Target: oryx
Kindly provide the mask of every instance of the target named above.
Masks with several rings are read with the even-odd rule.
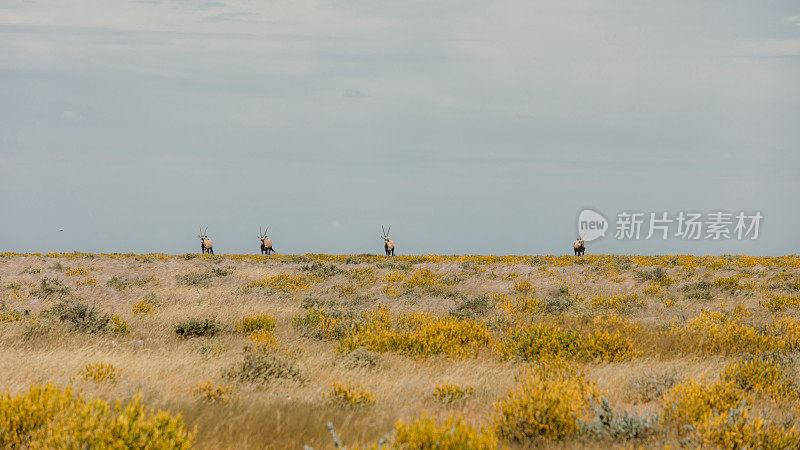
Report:
[[[389,232],[391,228],[390,225],[388,231],[382,226],[383,234],[379,237],[384,240],[384,244],[386,256],[394,256],[394,250],[395,246],[393,241],[389,237]]]
[[[200,233],[198,236],[201,241],[201,252],[204,254],[208,253],[214,255],[213,248],[213,243],[207,236],[207,226],[204,233],[202,227],[200,227]]]
[[[583,256],[585,252],[585,243],[582,237],[583,236],[579,236],[573,245],[574,247],[574,252],[575,256]]]
[[[267,236],[267,232],[269,227],[267,226],[265,231],[262,234],[260,226],[258,239],[260,240],[260,246],[262,254],[266,253],[268,255],[274,251],[272,247],[272,241]]]

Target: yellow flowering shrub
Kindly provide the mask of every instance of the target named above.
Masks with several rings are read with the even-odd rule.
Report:
[[[247,288],[262,287],[282,291],[294,291],[308,288],[316,279],[313,275],[307,274],[295,274],[281,273],[281,274],[250,281],[244,286]]]
[[[330,391],[326,394],[326,398],[332,403],[345,407],[356,408],[366,406],[372,406],[375,402],[375,396],[364,389],[362,385],[355,385],[349,382],[345,385],[336,382],[333,383]]]
[[[0,395],[0,448],[127,448],[172,449],[189,449],[195,434],[187,430],[180,415],[175,416],[163,411],[154,412],[142,405],[140,395],[125,405],[118,401],[113,407],[102,399],[88,399],[69,388],[60,389],[51,385],[41,386],[32,386],[28,392],[13,396],[8,393]]]
[[[725,368],[721,376],[722,382],[732,382],[739,389],[745,392],[755,392],[769,397],[776,401],[793,401],[797,399],[797,392],[794,387],[791,374],[780,363],[762,358],[750,358],[731,363]]]
[[[277,350],[278,346],[277,339],[273,333],[264,329],[257,329],[250,334],[249,338],[254,349],[261,351]]]
[[[698,382],[692,378],[682,383],[677,384],[664,394],[662,403],[665,421],[674,423],[678,425],[689,425],[697,422],[709,415],[721,412],[726,412],[740,404],[745,397],[745,393],[737,388],[736,384],[730,381],[711,383]]]
[[[800,296],[793,296],[770,293],[767,297],[760,300],[759,305],[772,312],[779,312],[784,309],[790,307],[797,307],[800,303]]]
[[[630,294],[628,295],[617,295],[610,297],[597,296],[593,297],[590,303],[593,307],[598,308],[611,309],[619,311],[625,311],[634,308],[645,306],[645,300],[640,300],[636,294]]]
[[[124,320],[117,314],[111,316],[109,323],[110,330],[114,333],[119,334],[125,334],[129,333],[128,322]]]
[[[736,275],[728,277],[719,277],[714,279],[713,282],[714,285],[723,289],[732,290],[738,288],[741,277],[740,275]]]
[[[393,286],[385,286],[383,289],[383,293],[388,297],[394,298],[399,297],[400,293],[398,289]]]
[[[696,341],[696,347],[709,353],[752,353],[775,348],[781,344],[770,337],[759,332],[754,328],[744,324],[742,320],[742,314],[732,314],[719,311],[704,311],[699,315],[691,319],[687,325],[673,331],[683,338]]]
[[[435,285],[438,279],[438,275],[426,268],[416,269],[403,283],[404,287],[408,289],[412,289],[416,287],[429,287]]]
[[[267,313],[256,313],[251,315],[243,317],[235,322],[234,326],[236,330],[241,333],[246,333],[258,330],[272,331],[276,327],[277,320],[274,316]]]
[[[402,314],[395,319],[390,318],[386,309],[380,309],[374,312],[365,314],[362,323],[347,329],[348,333],[340,339],[338,350],[348,352],[362,346],[377,352],[397,352],[403,354],[421,356],[444,354],[454,357],[464,357],[476,354],[481,346],[488,345],[491,339],[491,334],[484,322],[469,318],[443,317],[422,313]]]
[[[661,286],[652,284],[650,285],[649,285],[644,289],[644,293],[648,295],[655,295],[660,294],[662,290]]]
[[[532,291],[533,287],[532,283],[528,280],[517,280],[514,284],[514,291],[521,293],[526,294]]]
[[[316,307],[294,317],[292,321],[293,325],[304,330],[306,334],[310,334],[325,338],[338,340],[337,350],[341,352],[350,352],[360,347],[379,352],[394,352],[415,356],[426,356],[438,354],[444,354],[454,357],[467,357],[475,354],[481,346],[488,345],[491,339],[491,332],[485,323],[471,318],[462,318],[450,316],[442,317],[425,313],[403,314],[393,318],[385,305],[369,311],[356,318],[334,315]]]
[[[495,303],[495,307],[506,313],[508,316],[513,317],[520,313],[527,313],[541,310],[545,307],[545,303],[531,295],[519,295],[512,297],[505,294],[493,294],[492,297]]]
[[[77,286],[88,285],[93,285],[97,283],[97,281],[95,278],[91,277],[92,278],[86,278],[79,280],[75,281]]]
[[[713,383],[701,382],[691,379],[675,386],[665,394],[662,401],[666,423],[673,424],[681,431],[690,430],[699,442],[723,448],[797,448],[800,443],[800,432],[795,427],[779,426],[765,419],[751,417],[751,409],[757,400],[770,399],[786,406],[796,404],[797,396],[796,389],[789,373],[778,363],[765,359],[745,359],[728,364],[718,381]]]
[[[553,440],[561,440],[576,434],[579,430],[580,421],[588,419],[592,411],[590,405],[600,397],[595,383],[588,381],[582,373],[571,367],[560,362],[548,362],[528,369],[522,374],[519,386],[510,392],[502,399],[494,404],[493,427],[498,437],[512,442],[525,444],[543,438]]]
[[[434,387],[433,397],[438,401],[445,403],[450,403],[468,398],[474,393],[474,387],[470,386],[464,387],[452,384],[441,384]]]
[[[749,410],[745,408],[732,410],[727,414],[708,415],[693,425],[698,439],[701,443],[712,447],[733,449],[740,448],[777,449],[800,448],[800,433],[794,425],[790,428],[778,426],[762,418],[751,418]]]
[[[609,361],[621,361],[629,359],[637,355],[632,342],[621,331],[597,331],[584,335],[574,331],[567,331],[553,325],[543,324],[518,325],[510,331],[504,339],[500,341],[496,347],[496,351],[504,358],[520,358],[524,360],[533,360],[552,357],[586,359],[590,360],[599,359]]]
[[[116,382],[120,376],[120,372],[115,365],[108,363],[90,363],[92,364],[87,364],[82,367],[78,375],[84,381],[91,381],[99,383],[108,381],[109,382]]]
[[[368,284],[373,283],[377,280],[374,273],[374,270],[371,266],[366,268],[356,269],[350,270],[346,272],[346,276],[357,283],[362,286]]]
[[[402,281],[405,277],[405,274],[401,271],[395,271],[384,275],[383,280],[383,282],[389,283],[393,283]]]
[[[424,416],[407,422],[401,420],[396,423],[394,429],[395,433],[393,439],[390,443],[390,448],[414,450],[439,449],[444,450],[459,450],[463,449],[476,450],[495,450],[498,446],[498,442],[492,431],[485,429],[478,429],[465,421],[461,416],[455,417],[451,416],[441,423]]]
[[[89,273],[86,269],[79,267],[75,267],[77,268],[73,268],[66,270],[65,275],[68,276],[76,276],[85,275]]]
[[[14,310],[9,310],[0,312],[0,323],[8,323],[17,321],[21,320],[24,316],[24,314],[18,311]]]
[[[769,328],[770,333],[773,337],[773,341],[775,346],[788,351],[796,351],[800,350],[800,321],[790,317],[783,317],[772,323]]]
[[[216,385],[211,381],[197,385],[192,389],[192,393],[200,400],[209,403],[229,403],[233,398],[233,388],[228,384]]]
[[[134,315],[146,315],[153,314],[157,313],[157,309],[156,305],[151,301],[146,299],[137,303],[132,306],[132,311]]]

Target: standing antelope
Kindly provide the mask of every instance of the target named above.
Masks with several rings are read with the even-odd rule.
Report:
[[[213,242],[208,238],[206,233],[207,231],[207,226],[205,232],[203,230],[200,226],[200,235],[198,235],[201,241],[201,252],[204,254],[208,253],[214,255],[213,248]]]
[[[384,229],[383,224],[382,227],[383,233],[380,238],[384,240],[384,244],[386,256],[394,256],[394,250],[395,246],[393,241],[389,237],[389,232],[391,228],[390,225],[388,231]]]
[[[574,250],[575,256],[583,256],[585,252],[585,243],[582,237],[578,237],[578,238],[574,243]]]
[[[266,230],[262,234],[260,226],[258,239],[260,240],[260,246],[262,254],[266,253],[268,255],[274,251],[272,247],[272,241],[267,236],[267,232],[269,227],[267,226]]]

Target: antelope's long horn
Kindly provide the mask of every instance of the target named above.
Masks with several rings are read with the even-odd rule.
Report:
[[[265,237],[266,236],[268,232],[269,226],[266,226],[266,228],[264,232]]]
[[[207,227],[206,227],[204,232],[203,235],[206,236],[207,236]]]
[[[386,234],[388,238],[388,236],[389,236],[391,228],[391,226],[390,225]]]
[[[384,227],[382,224],[382,232],[383,232],[382,236],[385,236],[386,234],[386,232]]]

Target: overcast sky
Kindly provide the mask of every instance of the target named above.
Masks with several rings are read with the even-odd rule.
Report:
[[[391,224],[398,254],[423,253],[533,254],[571,252],[578,212],[586,206],[601,212],[613,223],[619,211],[762,212],[759,240],[686,241],[681,239],[617,241],[612,234],[589,244],[588,253],[798,254],[800,213],[800,4],[796,1],[413,1],[231,1],[1,0],[0,5],[0,251],[198,252],[197,227],[206,225],[217,253],[258,253],[258,225],[268,225],[278,253],[381,253],[380,226]]]

